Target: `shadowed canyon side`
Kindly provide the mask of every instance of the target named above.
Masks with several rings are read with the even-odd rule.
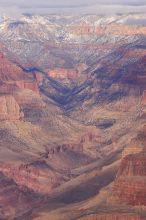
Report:
[[[145,146],[146,140],[146,29],[144,25],[132,25],[125,23],[129,19],[128,15],[105,16],[87,15],[74,16],[70,15],[22,15],[19,20],[1,15],[0,32],[0,219],[5,220],[73,220],[77,219],[84,220],[146,220],[146,151]],[[131,14],[132,18],[145,18],[145,15],[137,14]]]
[[[129,145],[129,147],[124,150],[122,159],[121,160],[116,177],[114,181],[110,187],[108,191],[108,195],[105,199],[104,206],[102,202],[99,207],[95,209],[89,211],[90,213],[83,215],[84,216],[78,219],[96,219],[100,220],[105,219],[116,219],[120,220],[125,219],[136,219],[138,220],[146,218],[145,197],[146,199],[145,190],[145,182],[146,178],[145,167],[145,163],[146,157],[145,152],[146,130],[145,125],[142,130],[138,134],[131,142]],[[137,149],[133,146],[136,142]]]

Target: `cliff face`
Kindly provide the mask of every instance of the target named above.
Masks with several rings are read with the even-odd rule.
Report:
[[[133,154],[129,155],[122,159],[121,165],[119,171],[118,175],[121,176],[119,175],[126,176],[146,176],[146,154],[143,150],[141,153]]]
[[[111,202],[117,203],[118,204],[123,203],[127,204],[132,205],[146,206],[146,186],[145,188],[146,182],[146,173],[145,152],[141,154],[129,155],[122,160],[121,166],[119,171],[118,176],[115,182],[112,190],[112,194],[109,200]]]
[[[122,203],[135,206],[135,205],[140,206],[146,206],[146,162],[145,141],[145,126],[144,126],[143,130],[139,135],[138,133],[137,138],[133,139],[132,142],[139,143],[139,148],[138,150],[138,145],[136,151],[134,147],[133,153],[132,151],[132,147],[130,147],[129,152],[128,154],[128,149],[126,150],[126,154],[122,155],[124,156],[121,162],[121,163],[118,174],[112,189],[111,196],[108,200],[110,202],[120,204]]]
[[[0,120],[10,120],[12,121],[21,119],[24,115],[22,107],[24,103],[29,105],[34,103],[34,105],[42,105],[42,101],[40,99],[39,91],[38,87],[37,80],[34,74],[28,74],[15,64],[10,61],[1,53],[0,54],[0,106],[1,110],[0,115]]]
[[[146,206],[146,188],[145,190],[146,181],[145,177],[141,177],[137,176],[138,177],[119,177],[118,180],[116,180],[114,185],[111,198],[110,197],[109,201],[117,204],[126,204],[136,206]]]
[[[31,208],[32,207],[37,204],[41,201],[41,197],[40,199],[39,196],[32,191],[25,187],[21,187],[16,184],[12,179],[7,177],[1,172],[0,173],[0,218],[2,219],[6,219],[11,220],[20,215],[20,216],[28,212]]]
[[[9,95],[10,96],[6,95],[8,96],[0,96],[0,110],[1,108],[0,115],[0,120],[11,120],[13,121],[18,120],[23,117],[23,113],[22,113],[18,104],[13,96]]]
[[[20,80],[27,79],[27,75],[23,73],[23,72],[17,65],[12,63],[1,53],[0,54],[0,80],[4,82],[7,81],[17,81],[18,79]]]
[[[34,75],[32,74],[28,74],[25,72],[17,65],[8,60],[1,52],[0,54],[0,84],[1,84],[0,88],[0,92],[3,93],[10,93],[12,94],[17,89],[26,89],[31,90],[37,93],[39,93],[39,92],[36,79]]]

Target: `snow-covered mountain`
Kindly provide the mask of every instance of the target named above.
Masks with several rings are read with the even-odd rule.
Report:
[[[135,25],[139,24],[144,25],[144,21],[146,21],[146,15],[122,15],[108,16],[86,15],[79,16],[69,15],[47,15],[43,16],[33,15],[23,15],[19,20],[4,16],[0,17],[0,36],[2,40],[27,41],[34,40],[32,41],[38,40],[41,42],[48,40],[51,40],[57,42],[67,41],[71,42],[79,39],[71,33],[71,28],[78,27],[80,28],[83,27],[91,26],[93,30],[93,34],[95,34],[96,28],[102,27],[107,25],[130,24],[134,24],[135,20]],[[89,38],[82,38],[82,41],[89,40]]]

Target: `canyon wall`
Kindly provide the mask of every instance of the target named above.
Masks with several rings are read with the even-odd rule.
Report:
[[[20,107],[13,96],[9,95],[5,96],[0,96],[0,120],[11,120],[13,121],[21,119],[23,117],[23,113],[21,112]]]

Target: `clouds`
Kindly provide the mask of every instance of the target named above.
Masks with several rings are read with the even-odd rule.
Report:
[[[0,7],[0,15],[7,15],[12,18],[18,19],[22,16],[22,12],[17,6],[5,7],[7,6],[3,7]]]
[[[0,14],[2,10],[3,11],[8,11],[6,12],[14,15],[15,13],[19,15],[24,12],[40,13],[61,12],[73,12],[98,13],[106,13],[104,14],[113,13],[119,13],[140,12],[146,12],[146,0],[0,0]]]

